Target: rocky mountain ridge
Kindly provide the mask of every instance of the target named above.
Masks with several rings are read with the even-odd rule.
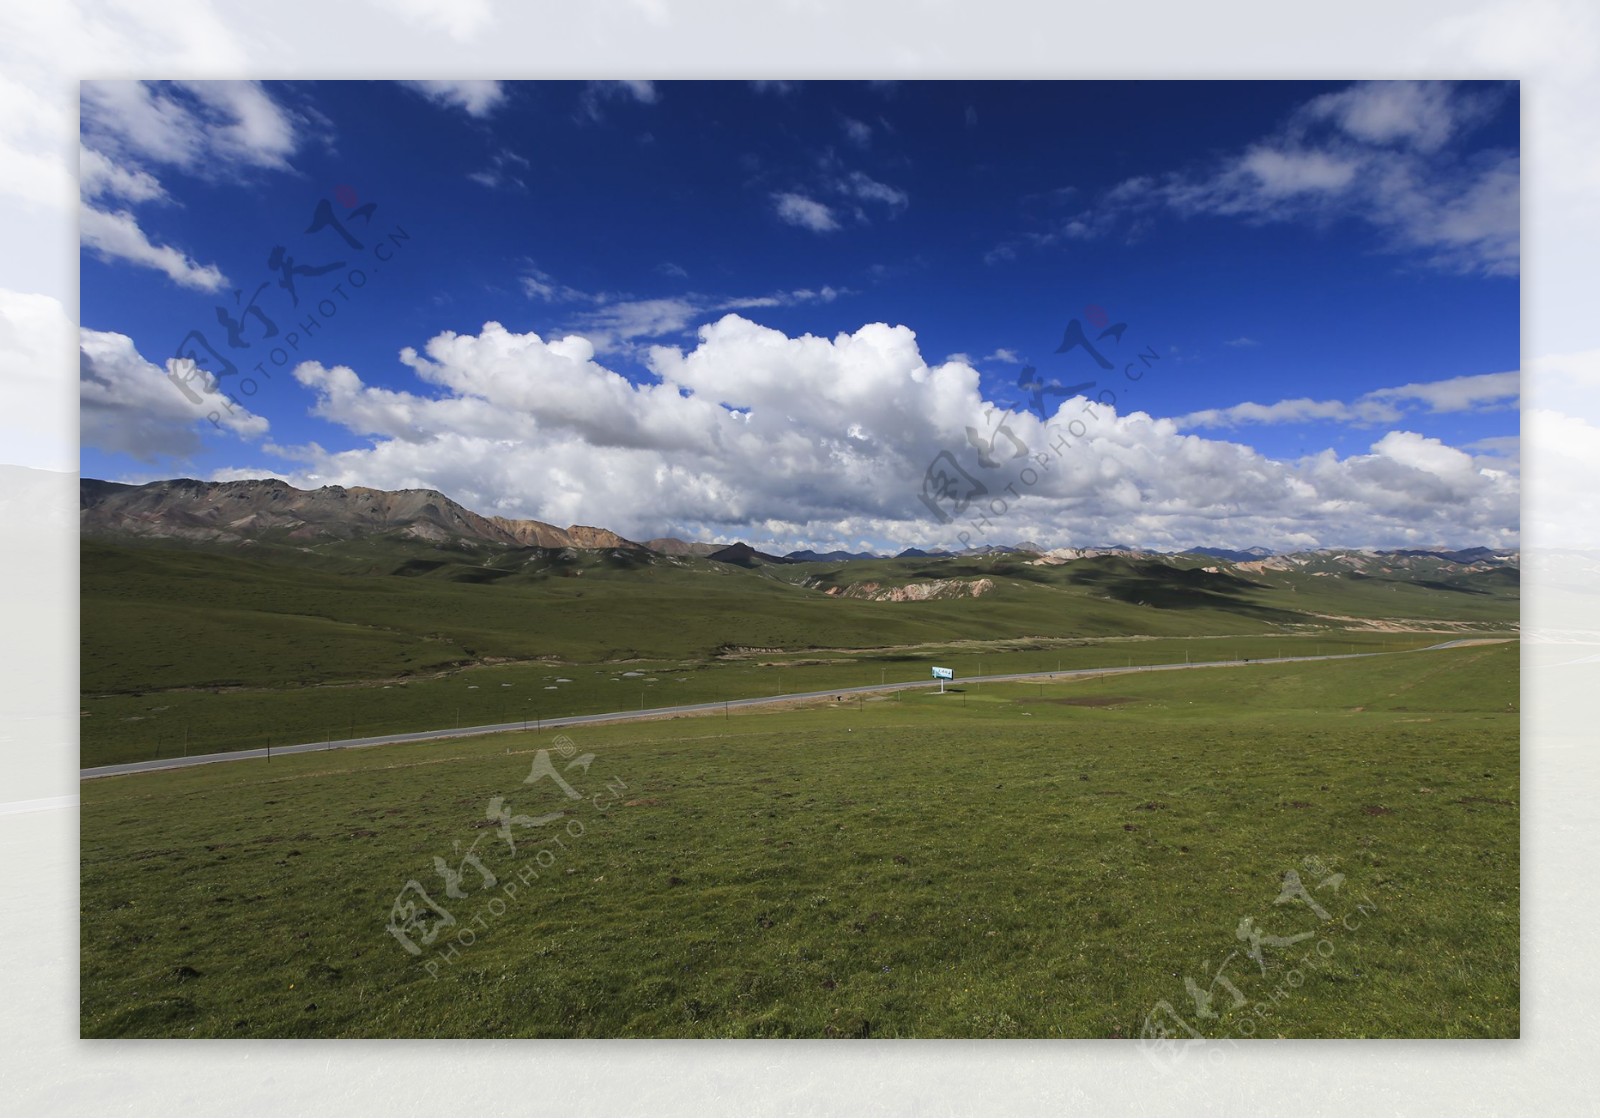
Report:
[[[480,516],[433,489],[384,490],[336,486],[302,491],[276,479],[217,482],[177,479],[135,486],[84,478],[80,483],[80,532],[86,536],[125,535],[214,543],[278,540],[304,543],[388,533],[434,543],[453,540],[525,547],[585,549],[639,547],[607,529],[576,525],[565,529],[539,521]]]

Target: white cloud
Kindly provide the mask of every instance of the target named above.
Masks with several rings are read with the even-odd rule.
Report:
[[[487,118],[506,98],[501,82],[492,80],[469,79],[465,80],[414,80],[401,83],[440,105],[459,109],[476,118]]]
[[[1359,166],[1355,160],[1320,151],[1284,150],[1267,147],[1257,147],[1247,152],[1239,161],[1239,170],[1253,179],[1253,189],[1269,200],[1292,195],[1341,192],[1351,185]]]
[[[124,453],[148,463],[187,458],[201,450],[203,433],[225,431],[242,438],[257,438],[268,432],[268,421],[240,404],[226,404],[218,394],[203,392],[204,377],[189,382],[193,397],[170,379],[173,373],[183,378],[188,371],[181,363],[170,359],[163,370],[140,355],[131,339],[122,334],[85,329],[80,331],[80,435],[83,443],[106,452]]]
[[[493,20],[492,0],[368,0],[375,6],[397,15],[406,22],[423,29],[441,31],[457,42],[467,42],[477,37]]]
[[[1464,121],[1477,117],[1480,103],[1452,94],[1449,86],[1441,83],[1410,81],[1376,81],[1359,83],[1339,92],[1323,95],[1304,107],[1304,115],[1311,119],[1334,119],[1346,133],[1367,143],[1384,144],[1402,142],[1430,152],[1441,148]]]
[[[685,331],[696,318],[703,314],[703,308],[690,297],[664,297],[622,300],[603,304],[592,310],[578,313],[572,320],[574,330],[585,338],[600,352],[609,352],[625,348],[627,343],[639,338],[657,338]]]
[[[981,360],[987,362],[996,361],[1011,364],[1021,364],[1021,359],[1013,350],[1006,348],[998,348]]]
[[[1105,192],[1095,205],[1026,238],[1041,246],[1071,239],[1095,239],[1127,227],[1131,237],[1160,210],[1187,216],[1228,216],[1255,223],[1297,221],[1362,221],[1380,231],[1393,251],[1416,251],[1429,266],[1452,272],[1515,275],[1520,259],[1520,166],[1516,151],[1482,151],[1468,156],[1452,149],[1483,118],[1504,94],[1444,83],[1381,82],[1359,83],[1306,103],[1280,131],[1205,165],[1128,179]]]
[[[1513,372],[1464,376],[1376,390],[1350,402],[1304,398],[1288,399],[1265,405],[1253,402],[1193,412],[1172,421],[1181,428],[1230,428],[1250,424],[1274,424],[1318,421],[1372,425],[1398,422],[1406,412],[1402,404],[1422,403],[1433,413],[1480,411],[1514,406],[1520,395],[1520,373]]]
[[[275,102],[259,83],[243,81],[142,82],[85,80],[81,88],[83,142],[80,147],[80,234],[82,243],[106,261],[119,260],[160,271],[182,286],[205,291],[219,290],[228,282],[216,265],[202,264],[178,248],[153,242],[131,208],[103,209],[99,201],[115,199],[131,205],[167,201],[166,190],[142,163],[169,166],[204,178],[234,178],[263,170],[285,170],[297,144],[297,118]]]
[[[1378,390],[1367,395],[1370,399],[1415,400],[1428,404],[1433,412],[1453,412],[1477,410],[1484,406],[1507,406],[1515,403],[1521,395],[1521,374],[1517,372],[1462,376],[1434,382],[1410,384]]]
[[[1247,336],[1240,336],[1240,337],[1224,342],[1225,345],[1237,348],[1253,348],[1261,345],[1258,341]]]
[[[48,293],[68,304],[76,299],[77,281],[57,243],[60,229],[76,222],[74,162],[80,121],[80,78],[85,74],[172,73],[225,73],[249,69],[246,50],[218,12],[206,3],[138,4],[120,3],[109,5],[23,3],[0,5],[0,40],[6,63],[0,67],[0,194],[11,204],[0,207],[0,241],[8,249],[0,261],[0,286]]]
[[[603,294],[588,293],[559,282],[551,275],[530,262],[519,279],[524,294],[533,299],[551,303],[597,302],[610,298]]]
[[[780,219],[787,223],[819,233],[837,230],[840,226],[831,208],[825,204],[801,194],[790,192],[780,192],[772,195],[775,211]]]
[[[1524,417],[1524,429],[1538,484],[1529,487],[1526,504],[1527,530],[1530,541],[1537,541],[1542,548],[1600,549],[1600,489],[1594,482],[1600,475],[1600,426],[1590,418],[1539,408],[1529,408]]]
[[[110,212],[99,210],[85,203],[80,209],[80,235],[82,243],[106,260],[122,260],[161,271],[179,285],[202,291],[222,290],[227,284],[226,278],[216,266],[200,264],[179,250],[169,246],[153,244],[139,226],[133,215],[125,210]]]
[[[0,289],[0,447],[6,463],[62,471],[76,470],[78,457],[75,447],[62,443],[49,420],[73,409],[70,372],[75,329],[62,304],[49,296]]]
[[[255,168],[286,169],[297,144],[297,118],[274,100],[257,81],[192,81],[165,83],[117,80],[92,80],[81,83],[82,129],[88,145],[113,157],[172,166],[197,175],[220,178],[237,177]]]
[[[1175,418],[1173,422],[1182,429],[1207,428],[1230,428],[1252,424],[1274,424],[1318,421],[1376,423],[1394,422],[1402,416],[1398,409],[1378,403],[1366,406],[1334,400],[1317,401],[1310,398],[1294,398],[1263,405],[1255,402],[1247,402],[1221,409],[1206,409]]]
[[[634,538],[669,534],[783,547],[824,540],[959,545],[958,530],[975,543],[1036,539],[1064,545],[1126,540],[1156,546],[1232,541],[1396,546],[1420,543],[1514,543],[1519,499],[1514,474],[1486,468],[1468,453],[1409,431],[1389,431],[1365,453],[1342,459],[1330,452],[1297,462],[1273,461],[1246,446],[1182,434],[1173,422],[1065,401],[1049,427],[1035,415],[1006,416],[981,397],[977,372],[961,360],[928,365],[908,328],[877,323],[832,338],[790,337],[731,313],[701,328],[692,349],[657,346],[647,352],[653,378],[635,384],[601,364],[587,339],[517,334],[491,322],[476,335],[443,334],[401,357],[419,379],[415,391],[367,384],[353,369],[304,364],[294,374],[317,395],[316,414],[371,441],[352,450],[290,449],[303,467],[291,473],[293,483],[436,487],[481,511],[605,525]],[[1046,459],[1035,486],[990,515],[990,528],[938,523],[919,502],[926,470],[942,450],[1000,494],[1004,472],[988,473],[978,462],[967,428],[992,438],[1006,470]],[[1018,463],[995,426],[1003,421],[1029,453]],[[1070,418],[1085,423],[1054,453]]]
[[[859,171],[854,171],[836,184],[836,189],[841,193],[859,200],[878,202],[888,206],[892,213],[897,213],[905,208],[909,202],[909,195],[904,191],[877,181]]]
[[[166,193],[154,176],[142,170],[122,167],[95,150],[80,146],[79,180],[82,196],[86,199],[95,199],[103,196],[137,203],[165,199]]]
[[[714,296],[691,292],[666,297],[640,298],[612,293],[589,293],[563,284],[535,267],[522,277],[523,288],[528,297],[554,304],[587,304],[592,308],[575,312],[562,323],[563,328],[587,339],[600,354],[632,350],[635,339],[658,339],[686,332],[690,326],[723,312],[832,302],[850,290],[825,285],[817,289],[803,288],[757,296]]]
[[[872,139],[872,131],[870,125],[857,119],[846,117],[841,122],[841,126],[847,138],[858,147],[865,148],[870,146]]]
[[[580,99],[580,106],[584,115],[593,120],[599,120],[602,115],[602,106],[604,102],[613,100],[632,101],[642,104],[655,104],[659,99],[659,93],[652,81],[638,80],[592,81],[587,84]]]

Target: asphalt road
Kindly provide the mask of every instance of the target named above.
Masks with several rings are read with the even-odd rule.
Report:
[[[528,724],[519,720],[505,723],[296,744],[266,749],[253,749],[101,766],[80,770],[80,779],[86,779],[225,762],[337,749],[380,746],[526,730]],[[934,682],[923,680],[824,690],[772,696],[538,720],[539,728],[557,728],[722,711],[838,696],[930,688]],[[1463,639],[1430,646],[1420,650],[1200,662],[1142,666],[1114,666],[1058,671],[967,677],[960,684],[1080,677],[1263,664],[1275,664],[1402,655],[1480,643],[1483,639]]]

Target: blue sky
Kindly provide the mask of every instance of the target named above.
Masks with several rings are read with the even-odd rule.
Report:
[[[1508,83],[643,83],[115,83],[83,86],[82,472],[111,479],[280,476],[298,485],[432,486],[482,512],[782,548],[1002,543],[1309,546],[1516,545],[1519,417],[1518,88]],[[239,370],[194,404],[164,373],[193,329]],[[1074,319],[1114,368],[1058,348]],[[280,245],[294,276],[297,307],[268,258]],[[350,235],[312,225],[320,202]],[[1030,366],[1043,397],[1018,386]],[[218,307],[239,324],[231,346]]]

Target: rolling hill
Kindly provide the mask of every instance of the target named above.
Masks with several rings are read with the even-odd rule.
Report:
[[[295,489],[278,482],[164,482],[136,487],[84,480],[80,555],[82,739],[85,762],[154,756],[203,737],[208,748],[235,750],[274,735],[304,741],[345,729],[414,730],[515,713],[576,714],[642,705],[653,694],[677,703],[926,676],[928,662],[953,665],[961,675],[1132,662],[1151,663],[1197,655],[1267,656],[1318,650],[1331,641],[1356,649],[1425,644],[1449,635],[1515,631],[1519,588],[1515,554],[1326,552],[1237,562],[1196,554],[1167,556],[1129,550],[1016,551],[800,561],[739,546],[653,550],[605,530],[480,517],[433,490]]]

